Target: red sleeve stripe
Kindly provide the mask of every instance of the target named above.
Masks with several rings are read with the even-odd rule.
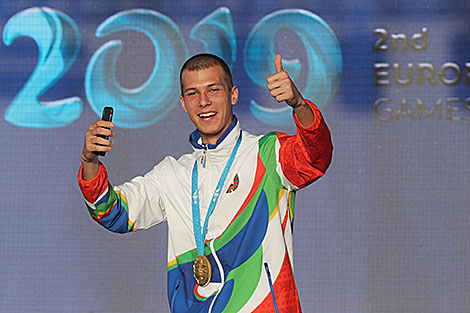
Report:
[[[78,174],[78,183],[84,197],[87,201],[91,203],[95,203],[101,196],[107,192],[108,188],[108,177],[106,169],[102,163],[100,163],[99,168],[98,174],[94,179],[89,181],[86,181],[82,178],[83,164],[80,168]]]

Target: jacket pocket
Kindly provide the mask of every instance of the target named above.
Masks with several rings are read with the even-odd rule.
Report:
[[[173,292],[171,298],[170,307],[170,311],[173,311],[174,307],[174,303],[176,299],[176,297],[181,287],[183,281],[179,280],[173,289]]]
[[[265,261],[264,266],[265,270],[268,280],[271,292],[272,297],[275,310],[276,313],[279,313],[279,310],[276,301],[276,299],[273,284],[270,272],[268,263],[266,262]]]

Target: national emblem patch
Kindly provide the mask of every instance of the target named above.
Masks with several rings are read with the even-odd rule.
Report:
[[[233,183],[228,187],[230,188],[228,188],[226,193],[230,193],[234,191],[238,188],[239,182],[239,178],[238,173],[234,176]]]

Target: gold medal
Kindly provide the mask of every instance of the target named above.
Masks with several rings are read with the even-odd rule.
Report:
[[[195,260],[193,264],[193,275],[198,285],[204,287],[208,285],[211,279],[212,273],[212,268],[211,264],[209,260],[206,256],[202,255],[198,255]]]

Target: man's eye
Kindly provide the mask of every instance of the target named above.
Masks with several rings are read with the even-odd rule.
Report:
[[[190,93],[185,94],[188,96],[194,96],[198,93],[194,92],[190,92]]]
[[[215,92],[219,90],[219,88],[211,88],[211,92]]]

